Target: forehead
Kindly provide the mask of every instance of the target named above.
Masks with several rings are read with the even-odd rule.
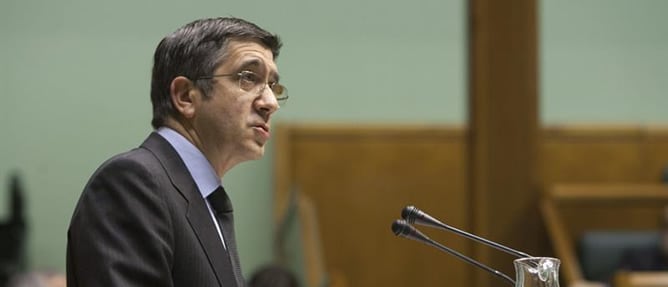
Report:
[[[222,63],[219,69],[225,71],[243,69],[241,68],[256,69],[262,69],[273,73],[277,73],[277,67],[274,61],[272,51],[265,46],[255,41],[243,40],[236,40],[236,39],[229,42],[226,47],[226,52]]]

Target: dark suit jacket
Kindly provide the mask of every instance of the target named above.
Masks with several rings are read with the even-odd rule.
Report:
[[[68,232],[67,255],[67,283],[68,287],[99,286],[140,287],[219,286],[225,287],[243,285],[243,278],[236,278],[205,202],[185,165],[176,152],[166,140],[156,133],[152,133],[140,147],[114,157],[104,163],[95,172],[84,189],[73,215]]]

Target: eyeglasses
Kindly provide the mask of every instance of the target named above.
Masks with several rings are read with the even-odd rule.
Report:
[[[235,76],[239,78],[238,81],[239,88],[244,91],[249,92],[260,94],[265,90],[267,86],[271,89],[277,101],[281,102],[285,102],[288,98],[287,88],[279,83],[277,82],[264,82],[259,75],[251,71],[244,70],[240,72],[231,74],[224,74],[200,77],[196,80],[203,80],[212,79],[218,77],[224,77]]]

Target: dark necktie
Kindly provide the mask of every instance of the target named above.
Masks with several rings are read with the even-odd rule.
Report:
[[[238,255],[236,247],[233,218],[233,211],[231,202],[227,194],[222,186],[219,186],[214,192],[207,197],[207,199],[214,210],[220,228],[223,235],[224,240],[227,252],[237,283],[239,287],[245,286],[240,267]]]

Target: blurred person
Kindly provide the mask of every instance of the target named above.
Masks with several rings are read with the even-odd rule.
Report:
[[[153,108],[152,126],[155,130],[139,147],[113,157],[102,164],[94,173],[85,187],[74,211],[68,231],[67,254],[67,285],[71,287],[82,286],[173,286],[245,286],[241,270],[235,243],[231,202],[221,183],[221,178],[231,169],[242,162],[261,158],[270,135],[270,116],[279,109],[279,103],[287,99],[287,90],[281,85],[275,60],[282,44],[278,37],[247,21],[236,18],[199,19],[187,24],[161,40],[155,51],[151,85],[151,100]]]
[[[0,286],[4,286],[14,274],[22,272],[25,267],[25,247],[27,239],[28,227],[26,216],[24,194],[25,193],[20,175],[16,172],[10,176],[8,205],[9,211],[9,215],[7,219],[0,222]]]

